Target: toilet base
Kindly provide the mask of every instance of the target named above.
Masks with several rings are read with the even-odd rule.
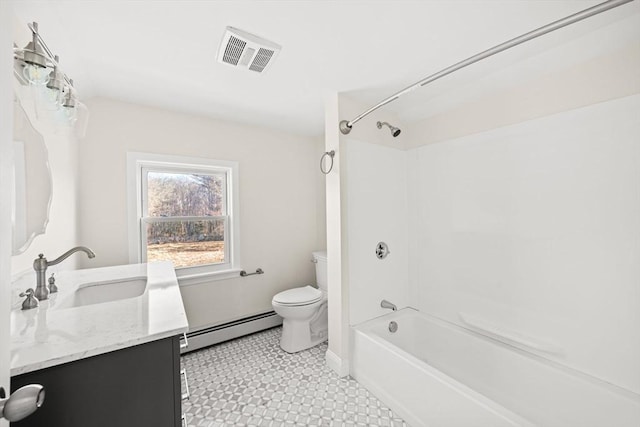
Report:
[[[280,345],[283,350],[289,353],[295,353],[315,346],[327,340],[328,334],[328,307],[326,297],[321,300],[310,304],[299,306],[285,306],[272,302],[274,309],[283,319],[282,336],[280,341]]]
[[[315,335],[311,335],[309,321],[298,321],[285,319],[283,322],[282,333],[280,345],[283,350],[289,353],[294,353],[311,348],[327,340],[328,331],[320,331]]]

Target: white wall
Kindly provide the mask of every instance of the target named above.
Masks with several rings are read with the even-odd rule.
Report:
[[[321,140],[257,127],[253,127],[99,98],[87,103],[91,113],[87,135],[80,148],[80,239],[96,252],[96,258],[82,265],[101,266],[128,263],[128,240],[126,194],[126,152],[132,151],[238,161],[240,173],[240,236],[242,268],[252,271],[259,267],[265,271],[264,275],[209,282],[181,288],[191,329],[224,322],[271,310],[271,299],[278,291],[314,282],[314,266],[310,261],[311,251],[325,248],[324,227],[318,224],[324,223],[323,178],[318,169],[318,162],[323,149]]]
[[[12,257],[11,270],[14,277],[23,273],[33,274],[35,287],[35,274],[32,267],[33,261],[41,252],[50,260],[57,257],[72,247],[82,243],[77,240],[77,181],[76,177],[77,169],[77,140],[74,129],[61,122],[52,120],[48,115],[38,114],[36,104],[37,94],[32,88],[21,86],[14,80],[13,84],[17,98],[25,111],[32,125],[42,136],[48,151],[48,156],[52,182],[52,198],[49,214],[49,221],[46,229],[46,233],[35,237],[28,249],[21,254]],[[25,45],[32,35],[25,24],[14,22],[14,41],[21,46]],[[54,272],[64,269],[73,269],[77,266],[79,255],[75,255],[62,263],[50,268],[49,272]]]
[[[3,236],[0,240],[0,385],[6,392],[10,392],[10,352],[8,343],[10,342],[10,305],[11,251],[11,205],[5,201],[10,199],[12,192],[11,184],[12,168],[12,148],[13,103],[11,92],[13,73],[11,54],[13,38],[12,33],[12,10],[11,3],[5,2],[0,2],[0,160],[0,200],[4,201],[0,205],[0,235]],[[0,427],[9,427],[9,422],[0,418]]]
[[[342,233],[346,226],[342,209],[342,189],[341,167],[343,154],[342,149],[344,145],[341,141],[341,136],[336,124],[341,117],[340,102],[337,92],[327,97],[325,101],[325,153],[334,152],[333,165],[329,173],[325,175],[326,199],[326,223],[328,302],[328,346],[326,357],[328,366],[340,376],[344,376],[349,373],[348,316],[348,289],[346,276],[348,272],[348,261],[342,259],[346,254],[346,248],[343,252],[343,240]]]
[[[579,24],[542,37],[468,67],[422,88],[411,96],[422,97],[425,102],[402,116],[412,124],[407,130],[415,137],[407,140],[406,147],[412,147],[457,138],[614,99],[640,92],[640,8],[631,4],[626,6],[629,16],[607,22],[612,16],[604,14],[593,20],[601,20],[599,26],[587,31]],[[514,58],[526,52],[531,53],[514,62],[510,57]],[[485,75],[476,73],[483,69],[492,70]]]
[[[361,258],[360,248],[355,254],[357,260],[352,262],[350,246],[352,239],[356,248],[370,247],[375,249],[375,243],[371,246],[367,232],[372,230],[373,221],[367,223],[367,227],[355,228],[361,219],[351,214],[354,197],[359,199],[358,189],[365,190],[372,187],[359,183],[376,172],[369,168],[363,174],[359,172],[358,167],[354,168],[356,187],[350,188],[348,182],[351,157],[355,156],[355,162],[359,165],[357,157],[364,153],[354,152],[349,147],[352,141],[365,141],[383,147],[390,147],[384,153],[395,151],[404,145],[404,137],[393,138],[387,128],[377,129],[376,121],[387,121],[397,126],[403,127],[395,115],[382,111],[375,112],[362,120],[354,127],[349,135],[343,135],[339,130],[338,123],[342,120],[351,120],[368,107],[342,94],[333,94],[327,97],[325,107],[325,152],[335,151],[334,168],[326,177],[326,208],[328,267],[329,329],[329,343],[327,353],[327,364],[342,377],[349,373],[349,325],[354,322],[349,319],[352,314],[359,321],[380,311],[366,301],[360,301],[362,285],[382,290],[385,284],[382,276],[375,278],[375,282],[370,282],[371,276],[367,272],[368,260]],[[354,205],[366,211],[373,201],[363,199],[364,203]],[[387,267],[393,265],[392,271],[399,272],[396,262],[382,264]],[[356,299],[351,299],[352,283],[356,283]],[[351,313],[357,307],[364,307],[363,311]],[[402,163],[396,158],[394,169]],[[363,144],[362,149],[368,153],[367,144]],[[370,298],[377,298],[381,292],[377,292]],[[353,230],[358,231],[354,241]],[[355,268],[354,273],[350,272],[353,265]],[[400,286],[407,288],[406,282]],[[377,151],[371,146],[372,153]],[[394,296],[402,294],[393,292]],[[384,292],[387,296],[392,293]]]
[[[557,352],[540,355],[635,392],[640,392],[640,238],[640,94],[441,143],[429,145],[407,152],[415,161],[417,180],[415,237],[417,242],[418,287],[413,289],[413,300],[419,309],[461,325],[460,313],[467,313],[508,331],[557,348]]]
[[[376,144],[365,143],[349,138],[345,145],[347,161],[343,169],[346,182],[347,218],[348,223],[347,240],[349,267],[349,319],[351,326],[389,312],[379,306],[384,298],[400,307],[410,306],[408,295],[408,235],[407,218],[408,214],[407,185],[407,156],[405,151]],[[376,257],[375,250],[377,243],[382,241],[388,245],[390,253],[386,258],[381,260]]]

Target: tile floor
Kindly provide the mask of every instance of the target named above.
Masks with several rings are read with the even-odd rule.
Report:
[[[182,357],[182,364],[189,376],[190,399],[183,402],[183,410],[187,415],[188,426],[263,426],[268,427],[287,426],[408,426],[352,378],[340,378],[325,365],[326,343],[295,354],[288,354],[279,348],[281,328],[278,327],[187,354]]]

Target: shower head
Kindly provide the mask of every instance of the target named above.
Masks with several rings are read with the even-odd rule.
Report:
[[[398,128],[393,126],[386,122],[382,122],[378,121],[377,124],[378,129],[381,129],[383,125],[389,127],[393,137],[397,137],[401,132],[402,131]]]

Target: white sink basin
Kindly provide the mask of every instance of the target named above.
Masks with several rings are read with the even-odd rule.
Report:
[[[51,306],[57,308],[66,308],[77,307],[114,301],[138,297],[145,292],[147,281],[146,277],[129,278],[109,281],[88,283],[82,285],[69,297],[59,301],[55,301]]]

